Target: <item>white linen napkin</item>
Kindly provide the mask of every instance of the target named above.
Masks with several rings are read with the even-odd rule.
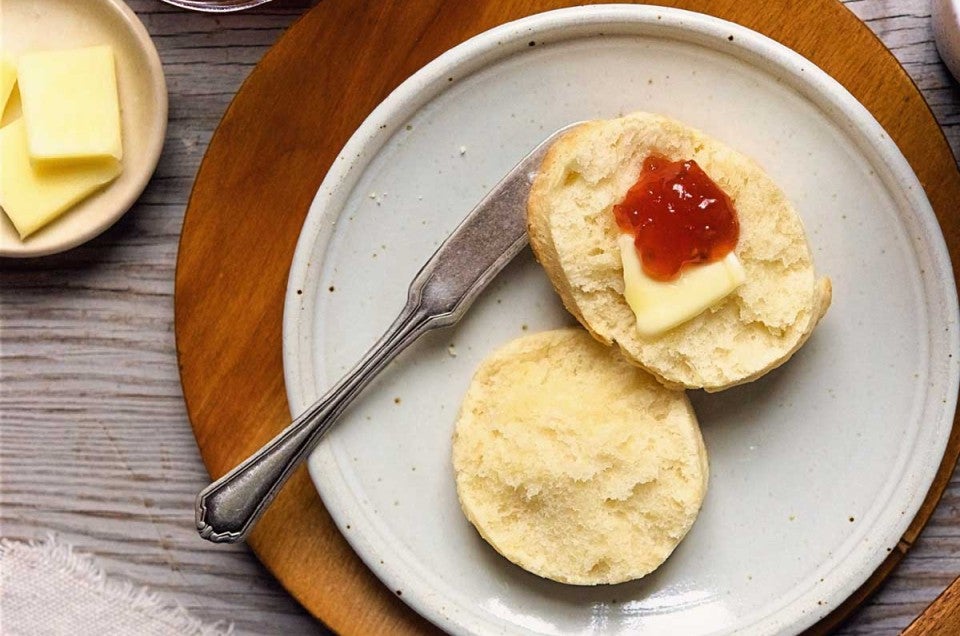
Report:
[[[232,625],[204,624],[178,605],[165,601],[144,587],[136,587],[129,582],[108,577],[90,556],[75,553],[71,546],[59,542],[51,535],[46,541],[25,543],[0,538],[0,633],[12,636],[66,635],[77,636],[106,636],[116,634],[136,634],[146,636],[219,636],[233,634]]]

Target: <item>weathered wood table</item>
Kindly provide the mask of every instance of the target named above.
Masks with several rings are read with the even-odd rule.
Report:
[[[165,150],[155,177],[134,209],[101,237],[66,254],[30,261],[0,261],[0,536],[16,539],[38,539],[52,533],[97,557],[108,571],[174,598],[202,619],[232,621],[240,633],[313,633],[323,629],[275,581],[244,546],[212,546],[196,537],[192,515],[194,496],[207,480],[186,416],[179,385],[173,335],[173,284],[178,238],[187,199],[204,150],[222,114],[244,78],[286,28],[311,4],[308,0],[281,1],[246,13],[217,16],[186,13],[153,0],[128,0],[154,38],[165,67],[170,95],[170,120]],[[960,573],[960,478],[955,476],[922,537],[881,590],[841,630],[846,634],[893,634],[903,628]],[[960,88],[939,60],[932,40],[928,0],[850,0],[846,4],[884,40],[919,86],[944,129],[955,154],[960,154]]]

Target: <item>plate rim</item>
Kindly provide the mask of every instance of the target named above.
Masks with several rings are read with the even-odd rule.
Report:
[[[361,173],[370,158],[364,152],[372,143],[387,141],[408,116],[442,93],[448,75],[465,76],[507,55],[500,42],[523,38],[522,33],[549,31],[563,26],[630,25],[638,29],[649,23],[693,33],[695,37],[664,36],[716,49],[720,39],[733,36],[729,46],[740,48],[739,58],[754,57],[750,62],[768,72],[773,67],[788,73],[787,83],[806,86],[814,95],[803,96],[822,110],[831,111],[831,122],[848,125],[843,129],[872,166],[881,165],[888,173],[885,180],[898,183],[897,193],[913,203],[918,222],[931,233],[932,244],[926,242],[938,271],[950,284],[944,285],[946,312],[957,318],[957,291],[942,228],[916,176],[901,152],[869,111],[838,82],[805,57],[759,32],[710,15],[680,9],[641,5],[589,5],[539,13],[494,27],[448,50],[402,83],[372,111],[338,154],[312,202],[299,236],[287,282],[283,323],[283,365],[288,402],[293,412],[305,405],[302,384],[310,374],[312,353],[300,356],[299,316],[312,299],[308,269],[318,243],[323,243],[321,255],[334,228],[328,221],[339,213],[339,207],[326,205],[354,169]],[[769,616],[747,626],[751,630],[807,628],[837,609],[881,567],[888,554],[882,554],[858,577],[846,576],[839,591],[815,613],[802,611],[791,621],[771,621]],[[917,484],[924,487],[898,525],[897,539],[905,532],[920,509],[936,477],[952,429],[956,400],[955,392],[942,409],[945,432],[940,434],[929,474]],[[382,582],[389,585],[401,582],[400,575],[389,571],[364,553],[364,540],[355,533],[345,533],[341,508],[326,507],[353,549]],[[444,629],[475,629],[438,611],[408,585],[403,600],[416,611]],[[321,486],[318,461],[333,461],[321,445],[310,460],[310,479],[327,504],[330,486]],[[947,384],[958,385],[958,366],[948,365]],[[557,36],[555,40],[584,39],[592,36],[581,33]],[[949,335],[952,352],[960,350],[956,328]],[[796,605],[796,598],[783,607]]]

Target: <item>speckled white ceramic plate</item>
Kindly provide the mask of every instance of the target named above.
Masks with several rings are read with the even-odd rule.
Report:
[[[134,12],[121,0],[2,0],[0,35],[3,54],[15,60],[22,52],[54,49],[75,48],[104,44],[112,45],[115,54],[123,140],[123,172],[116,180],[82,201],[33,235],[21,240],[9,219],[0,211],[0,257],[33,257],[64,251],[95,237],[115,223],[133,204],[145,188],[155,169],[161,153],[166,129],[168,98],[161,62],[149,34]],[[18,89],[13,95],[0,124],[4,125],[20,115]]]
[[[784,189],[805,221],[818,269],[834,279],[834,304],[810,341],[785,367],[747,386],[712,395],[692,393],[712,462],[710,493],[691,533],[662,568],[641,581],[609,587],[577,588],[542,580],[508,563],[484,543],[459,511],[451,466],[450,439],[461,398],[481,357],[514,336],[571,323],[547,280],[527,251],[507,268],[456,329],[428,335],[390,366],[311,457],[310,471],[324,502],[352,546],[389,588],[434,623],[453,633],[525,633],[768,634],[798,632],[832,611],[869,576],[897,543],[930,486],[950,432],[958,385],[957,297],[944,241],[925,195],[903,157],[868,112],[836,82],[799,55],[749,30],[698,14],[643,6],[574,8],[536,16],[486,32],[441,56],[397,89],[362,125],[329,172],[310,210],[293,262],[285,308],[284,363],[291,411],[300,412],[339,377],[385,329],[402,306],[409,280],[437,245],[498,178],[549,132],[570,122],[642,109],[677,117],[755,158]]]

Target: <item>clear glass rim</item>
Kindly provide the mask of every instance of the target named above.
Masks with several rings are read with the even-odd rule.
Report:
[[[196,11],[214,13],[223,13],[239,11],[255,7],[271,1],[272,0],[161,0],[170,5],[185,9]]]

